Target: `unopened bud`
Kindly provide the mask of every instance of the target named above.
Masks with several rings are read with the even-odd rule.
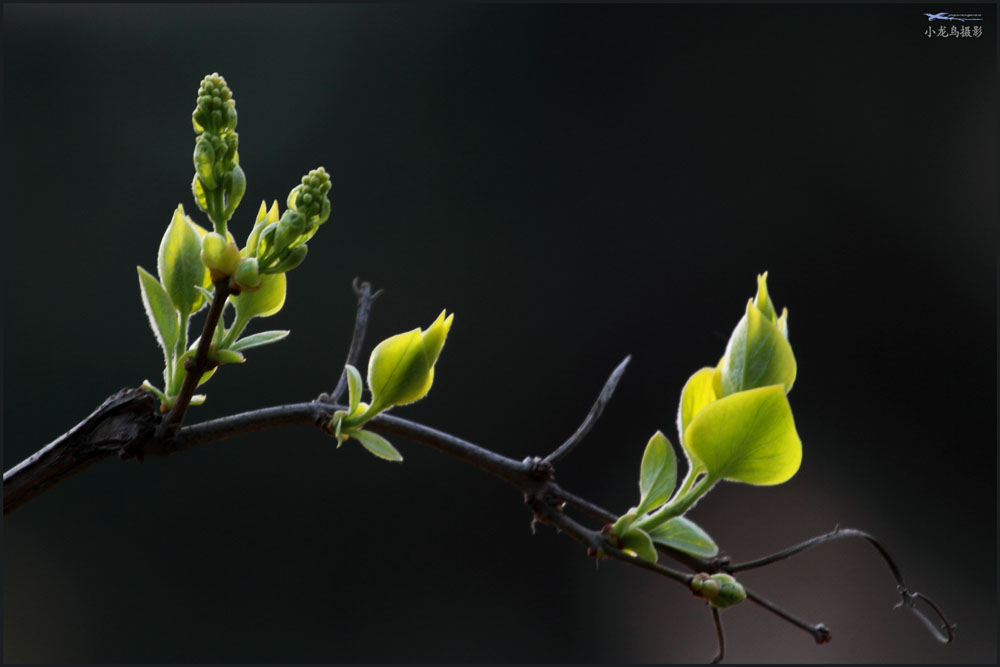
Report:
[[[228,242],[221,234],[214,232],[206,233],[202,241],[202,250],[201,254],[202,260],[209,269],[213,283],[223,277],[232,275],[240,258],[239,250],[234,242]]]

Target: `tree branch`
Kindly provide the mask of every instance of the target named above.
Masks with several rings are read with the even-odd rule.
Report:
[[[366,333],[368,320],[373,302],[384,292],[380,290],[373,292],[370,283],[364,282],[359,283],[356,277],[352,283],[352,287],[358,298],[354,329],[345,364],[357,367]],[[318,400],[331,403],[338,403],[347,387],[347,378],[346,369],[342,369],[337,385],[331,395],[321,394]]]
[[[213,336],[229,295],[233,293],[229,286],[229,276],[214,282],[215,294],[204,323],[198,347],[194,357],[185,361],[184,368],[186,372],[185,379],[176,401],[170,411],[157,427],[157,438],[164,438],[171,429],[182,422],[186,411],[203,374],[215,366],[208,358]]]
[[[586,436],[602,413],[605,407],[610,400],[631,358],[630,354],[617,366],[607,380],[594,404],[575,433],[554,451],[543,459],[543,463],[551,466],[571,452]]]
[[[5,472],[3,479],[4,511],[5,515],[45,492],[63,480],[106,458],[119,454],[131,443],[143,440],[152,434],[160,419],[158,408],[159,402],[150,392],[140,388],[122,390],[107,399],[87,418],[28,458]]]

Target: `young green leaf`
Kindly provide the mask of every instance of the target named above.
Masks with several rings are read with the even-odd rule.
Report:
[[[182,206],[178,205],[161,241],[158,256],[158,271],[164,286],[178,310],[187,315],[196,312],[206,301],[197,287],[210,287],[209,273],[201,258],[201,244],[199,236],[186,219]]]
[[[262,277],[260,289],[252,292],[244,291],[239,295],[231,298],[236,310],[236,318],[245,322],[254,317],[267,317],[279,312],[285,302],[287,279],[284,274],[270,274]]]
[[[402,462],[403,458],[401,454],[386,440],[373,432],[361,430],[351,432],[351,436],[358,440],[367,450],[376,456],[391,461],[398,462]]]
[[[622,545],[622,549],[650,562],[656,562],[658,557],[656,549],[648,533],[641,529],[637,528],[630,528],[621,539]]]
[[[348,383],[349,397],[349,414],[353,415],[357,410],[360,403],[362,388],[362,381],[360,373],[353,365],[347,364],[345,368]]]
[[[718,552],[718,547],[709,535],[699,526],[685,517],[679,516],[659,525],[648,531],[652,541],[698,557],[707,558],[715,556]]]
[[[674,489],[676,481],[676,456],[670,443],[662,432],[657,431],[648,442],[641,464],[639,485],[641,497],[636,513],[640,515],[663,504],[668,500]]]
[[[757,279],[758,283],[758,290],[754,300],[754,304],[758,309],[771,323],[775,323],[777,319],[777,315],[769,296],[766,283],[768,272],[766,271],[762,274],[758,275]]]
[[[713,378],[716,372],[715,368],[705,367],[693,374],[688,380],[683,388],[679,405],[677,421],[678,431],[682,446],[690,457],[691,453],[685,445],[684,433],[692,420],[704,407],[718,398],[714,388]]]
[[[432,385],[434,377],[434,367],[451,326],[454,314],[446,316],[444,310],[427,330],[416,329],[390,337],[377,345],[370,356],[368,372],[368,383],[372,396],[372,411],[381,411],[395,405],[403,405],[417,401],[426,395]]]
[[[780,383],[784,385],[786,393],[792,388],[796,375],[796,362],[788,341],[775,324],[771,323],[750,300],[747,304],[746,313],[734,329],[721,364],[721,375],[722,395],[726,396],[741,391]]]
[[[257,333],[247,336],[237,341],[227,349],[235,351],[241,351],[255,347],[271,344],[280,341],[289,335],[291,331],[285,330],[274,330]]]
[[[799,468],[802,456],[802,448],[783,385],[777,384],[736,393],[709,404],[693,420],[686,430],[685,439],[687,445],[701,461],[712,478],[743,482],[756,485],[774,485],[789,480]]]
[[[142,302],[157,341],[168,355],[172,354],[177,341],[179,329],[179,316],[166,291],[159,281],[141,267],[137,266]]]

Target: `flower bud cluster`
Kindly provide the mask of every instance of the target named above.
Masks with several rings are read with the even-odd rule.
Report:
[[[331,186],[329,177],[323,166],[311,171],[301,179],[301,183],[290,191],[287,201],[288,208],[276,222],[265,218],[259,220],[252,233],[247,246],[247,256],[256,258],[259,274],[283,273],[293,269],[304,260],[308,249],[306,244],[330,215],[330,202],[328,196]]]
[[[245,174],[239,165],[238,146],[238,135],[235,131],[237,115],[231,91],[222,76],[214,73],[203,78],[199,88],[196,107],[192,114],[193,127],[197,135],[193,157],[195,174],[192,184],[192,189],[196,203],[211,219],[217,233],[225,237],[225,224],[232,216],[246,189]]]

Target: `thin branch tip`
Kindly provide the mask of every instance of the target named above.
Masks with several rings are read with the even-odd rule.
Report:
[[[615,368],[606,381],[594,404],[576,431],[561,445],[554,451],[544,458],[544,461],[551,465],[567,455],[585,438],[601,415],[605,407],[609,403],[626,368],[631,359],[631,355],[627,355]]]

